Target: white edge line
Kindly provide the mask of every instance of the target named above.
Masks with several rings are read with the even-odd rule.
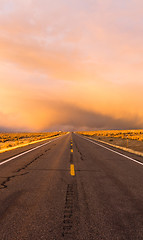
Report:
[[[19,154],[4,161],[0,162],[0,165],[2,165],[8,162],[21,156],[26,154],[39,148],[52,142],[55,141],[61,137],[64,137],[62,136],[59,137],[53,140],[49,141],[48,142],[36,147],[31,149]]]
[[[135,162],[136,163],[141,164],[139,165],[143,165],[143,163],[136,160],[132,158],[118,152],[109,148],[95,142],[91,140],[86,138],[79,135],[78,136],[86,140],[95,144],[108,150],[115,153],[128,159]]]

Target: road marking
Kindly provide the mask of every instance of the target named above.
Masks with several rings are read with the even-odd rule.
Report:
[[[75,176],[74,164],[71,164],[70,167],[70,172],[71,176]]]
[[[73,153],[73,149],[71,149],[71,153]]]
[[[118,152],[109,148],[102,145],[91,140],[84,137],[82,137],[78,135],[80,137],[88,141],[97,145],[110,151],[115,153],[128,159],[134,162],[143,166],[143,163],[136,160],[132,158]]]
[[[26,151],[17,155],[6,160],[2,162],[0,162],[0,165],[2,165],[17,158],[28,153],[37,149],[50,143],[58,139],[59,139],[59,137],[55,139],[41,145]]]

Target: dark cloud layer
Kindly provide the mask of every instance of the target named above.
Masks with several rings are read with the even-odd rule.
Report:
[[[39,101],[39,105],[37,109],[37,113],[38,112],[40,111],[40,107],[42,106],[45,113],[45,121],[44,128],[41,128],[40,131],[49,131],[62,130],[69,131],[86,130],[109,129],[132,129],[143,128],[143,122],[140,122],[138,118],[136,117],[128,119],[124,118],[115,118],[111,116],[103,114],[96,112],[86,110],[71,104],[68,104],[64,102],[48,101],[50,100],[46,101]],[[1,114],[1,120],[3,117],[3,124],[1,124],[0,129],[1,132],[22,132],[31,130],[27,128],[22,125],[22,126],[15,127],[10,127],[10,125],[5,126],[4,116],[6,120],[7,116],[2,114]],[[50,109],[52,109],[52,112],[49,116]],[[32,108],[30,106],[31,110],[32,112]],[[27,108],[28,110],[28,105]]]
[[[60,103],[57,105],[53,104],[53,107],[56,112],[56,108],[58,108],[58,115],[57,119],[53,119],[53,123],[50,127],[50,129],[57,130],[55,129],[62,130],[60,129],[69,131],[68,130],[72,131],[81,130],[105,129],[130,129],[143,128],[143,123],[139,123],[138,119],[136,118],[129,119],[129,120],[121,118],[122,119],[117,119],[113,117],[102,114],[95,112],[85,110],[71,105]],[[43,129],[46,130],[46,129],[47,128]]]

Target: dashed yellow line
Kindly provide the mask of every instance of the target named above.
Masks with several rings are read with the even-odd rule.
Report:
[[[71,176],[75,176],[74,164],[72,164],[74,163],[70,164],[70,172]],[[73,153],[73,150],[72,145],[73,147],[72,139],[71,140],[71,153]]]
[[[71,176],[75,176],[74,164],[71,164],[70,167],[70,172]]]

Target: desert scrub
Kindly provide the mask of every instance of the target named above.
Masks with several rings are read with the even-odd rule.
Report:
[[[65,134],[65,132],[46,132],[44,133],[0,133],[0,150],[5,149],[17,146],[19,145],[19,146],[23,144],[27,144],[32,142],[42,140],[56,136],[59,136]]]
[[[143,151],[143,129],[138,129],[140,130],[105,130],[95,131],[77,132],[85,136],[91,137],[96,140],[102,141],[118,146],[130,149],[142,153]]]
[[[97,137],[96,136],[100,137],[111,138],[111,137],[113,138],[130,139],[139,141],[143,141],[143,129],[139,129],[141,130],[104,130],[94,131],[78,132],[78,133],[83,135],[93,137],[93,136]]]

